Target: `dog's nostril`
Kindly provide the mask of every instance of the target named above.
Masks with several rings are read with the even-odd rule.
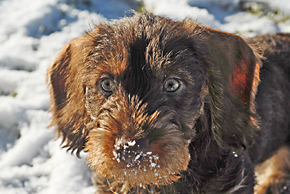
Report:
[[[124,162],[127,166],[128,167],[132,167],[136,165],[138,165],[143,161],[145,157],[151,154],[151,152],[148,152],[149,146],[149,139],[147,138],[142,138],[142,139],[131,141],[126,142],[125,144],[123,141],[121,145],[115,145],[115,149],[113,150],[114,158],[115,159],[119,162]]]
[[[145,137],[145,138],[140,139],[136,140],[136,146],[134,147],[137,147],[137,150],[142,151],[147,151],[149,147],[149,139]]]

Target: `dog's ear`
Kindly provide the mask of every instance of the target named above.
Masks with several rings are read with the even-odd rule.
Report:
[[[88,132],[85,125],[86,121],[85,98],[81,73],[84,68],[85,62],[86,59],[92,49],[94,42],[91,36],[86,34],[69,42],[60,52],[48,68],[47,73],[47,83],[50,95],[50,104],[51,106],[50,111],[52,114],[52,121],[50,126],[56,126],[58,131],[58,137],[63,136],[62,145],[65,141],[64,147],[68,147],[68,150],[75,151],[78,156],[80,152],[84,147],[86,138]]]
[[[259,81],[259,71],[261,66],[261,62],[257,56],[247,43],[239,36],[211,29],[212,28],[205,28],[205,40],[208,54],[205,59],[208,85],[209,98],[211,110],[212,129],[216,140],[221,147],[230,147],[236,150],[247,147],[252,144],[254,138],[259,127],[259,119],[256,114],[255,103],[255,97]]]
[[[257,56],[247,43],[240,37],[236,35],[223,32],[206,27],[203,27],[191,21],[184,21],[187,30],[189,29],[196,45],[195,46],[202,55],[202,59],[205,65],[208,91],[208,98],[210,105],[211,126],[215,139],[220,146],[226,149],[233,149],[238,151],[251,145],[256,134],[259,129],[259,118],[256,113],[255,104],[255,97],[259,81],[259,71],[261,66],[261,62]]]

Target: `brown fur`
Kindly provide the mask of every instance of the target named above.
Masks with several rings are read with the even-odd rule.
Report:
[[[290,152],[288,147],[282,147],[277,153],[267,160],[261,164],[256,166],[256,169],[257,183],[255,187],[255,194],[262,194],[266,193],[267,190],[270,186],[272,194],[273,193],[279,193],[279,188],[281,189],[279,186],[284,183],[284,179],[287,178],[289,179],[290,159]]]

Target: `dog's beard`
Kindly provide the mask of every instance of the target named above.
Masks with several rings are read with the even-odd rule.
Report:
[[[166,114],[162,114],[157,111],[149,115],[146,112],[146,104],[142,104],[137,98],[130,98],[123,94],[110,96],[107,101],[97,112],[92,122],[87,125],[89,131],[88,141],[85,148],[89,152],[88,159],[91,169],[105,178],[111,181],[112,186],[119,184],[125,184],[129,187],[143,187],[147,184],[161,185],[168,184],[180,178],[181,171],[186,170],[190,159],[188,148],[190,141],[186,139],[177,122],[172,122],[173,117],[172,113]]]

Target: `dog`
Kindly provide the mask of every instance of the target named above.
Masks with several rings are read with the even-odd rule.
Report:
[[[92,172],[92,179],[97,189],[95,193],[198,193],[219,194],[224,193],[261,194],[271,190],[276,192],[289,193],[287,175],[290,165],[288,145],[290,141],[290,34],[278,34],[259,36],[245,40],[239,36],[202,26],[189,19],[180,22],[151,14],[136,14],[132,16],[110,21],[99,25],[93,30],[69,42],[59,53],[47,70],[47,81],[50,97],[51,126],[56,126],[59,136],[63,137],[64,147],[78,156],[82,150],[88,152],[87,160]]]

